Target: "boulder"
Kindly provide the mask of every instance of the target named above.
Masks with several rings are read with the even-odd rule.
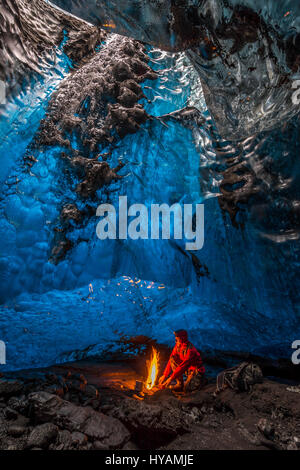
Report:
[[[266,438],[270,439],[274,439],[274,433],[275,431],[273,423],[272,423],[265,418],[261,418],[258,423],[257,426],[259,430]]]
[[[56,439],[58,432],[58,427],[51,423],[45,423],[38,426],[33,429],[28,438],[27,444],[28,448],[41,448],[45,449]]]
[[[14,425],[9,426],[7,432],[8,430],[8,434],[13,437],[19,437],[23,435],[26,431],[26,427],[16,424],[12,424]]]
[[[131,441],[130,441],[125,444],[125,445],[122,449],[122,450],[131,451],[135,450],[139,450],[139,449],[135,443]]]
[[[141,438],[143,442],[143,447],[148,441],[149,448],[167,442],[184,433],[189,432],[192,421],[190,416],[182,411],[179,407],[168,406],[165,402],[163,405],[159,404],[148,404],[145,402],[128,398],[120,400],[116,405],[108,414],[120,420],[132,432],[134,437],[139,445]]]
[[[15,410],[9,407],[6,407],[4,410],[4,415],[7,420],[16,420],[18,417],[18,412]]]
[[[0,396],[7,397],[20,394],[23,391],[24,383],[16,380],[9,380],[1,379],[0,382]]]
[[[91,385],[87,385],[84,391],[84,395],[89,398],[98,398],[99,396],[99,392],[97,388],[95,386]]]
[[[102,442],[98,441],[94,441],[93,446],[94,449],[97,450],[108,450],[108,446],[107,448]]]
[[[27,414],[28,410],[28,402],[25,396],[20,396],[22,397],[12,397],[8,400],[7,404],[9,408],[18,412],[19,413],[23,414]]]
[[[65,396],[64,395],[64,388],[54,384],[47,387],[43,390],[51,394],[55,394],[61,397]]]
[[[45,392],[38,392],[30,395],[29,398],[35,420],[39,422],[51,422],[58,426],[62,429],[66,429],[71,432],[80,432],[86,435],[92,440],[97,440],[109,448],[120,448],[129,440],[130,434],[124,425],[118,420],[112,417],[109,417],[88,407],[80,407],[61,399],[57,396],[49,394]]]
[[[67,450],[72,448],[72,433],[71,435],[70,431],[64,430],[59,430],[57,440],[58,448],[60,448],[56,450]]]
[[[88,439],[86,435],[80,432],[73,432],[71,435],[71,440],[73,445],[79,447],[84,445],[87,443]]]

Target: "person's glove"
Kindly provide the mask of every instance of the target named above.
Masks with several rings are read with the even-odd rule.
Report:
[[[168,387],[171,382],[171,378],[167,379],[165,378],[167,377],[163,376],[159,379],[159,385],[160,389],[163,389]]]

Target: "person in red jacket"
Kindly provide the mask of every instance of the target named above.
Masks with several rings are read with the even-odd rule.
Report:
[[[167,365],[163,374],[159,380],[160,388],[166,388],[170,386],[172,381],[176,381],[176,385],[169,387],[175,390],[183,390],[181,389],[192,391],[200,387],[205,370],[200,353],[197,350],[188,340],[188,333],[184,330],[174,331],[176,344],[171,354]],[[183,374],[187,374],[187,379],[184,384]]]

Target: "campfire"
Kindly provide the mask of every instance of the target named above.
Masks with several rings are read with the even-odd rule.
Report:
[[[158,377],[159,367],[159,353],[153,346],[152,351],[151,359],[146,362],[147,368],[147,377],[144,382],[140,381],[136,381],[136,386],[135,391],[138,393],[133,396],[141,400],[146,395],[151,395],[157,391],[156,382]]]
[[[146,389],[148,390],[152,390],[155,385],[158,373],[158,368],[159,354],[155,348],[152,348],[152,355],[150,360],[148,363],[148,376],[146,382]]]

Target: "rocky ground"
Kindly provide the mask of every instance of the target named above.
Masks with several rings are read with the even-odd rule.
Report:
[[[201,390],[188,395],[175,394],[168,390],[160,391],[141,399],[134,390],[136,380],[141,380],[139,373],[127,363],[102,363],[80,362],[47,369],[8,374],[0,379],[0,450],[46,449],[53,450],[95,450],[114,449],[127,450],[150,449],[194,450],[211,449],[237,449],[254,450],[258,449],[291,450],[300,449],[300,385],[285,384],[265,379],[263,383],[255,385],[250,393],[240,393],[227,389],[215,398],[213,394],[215,387],[213,379]]]

